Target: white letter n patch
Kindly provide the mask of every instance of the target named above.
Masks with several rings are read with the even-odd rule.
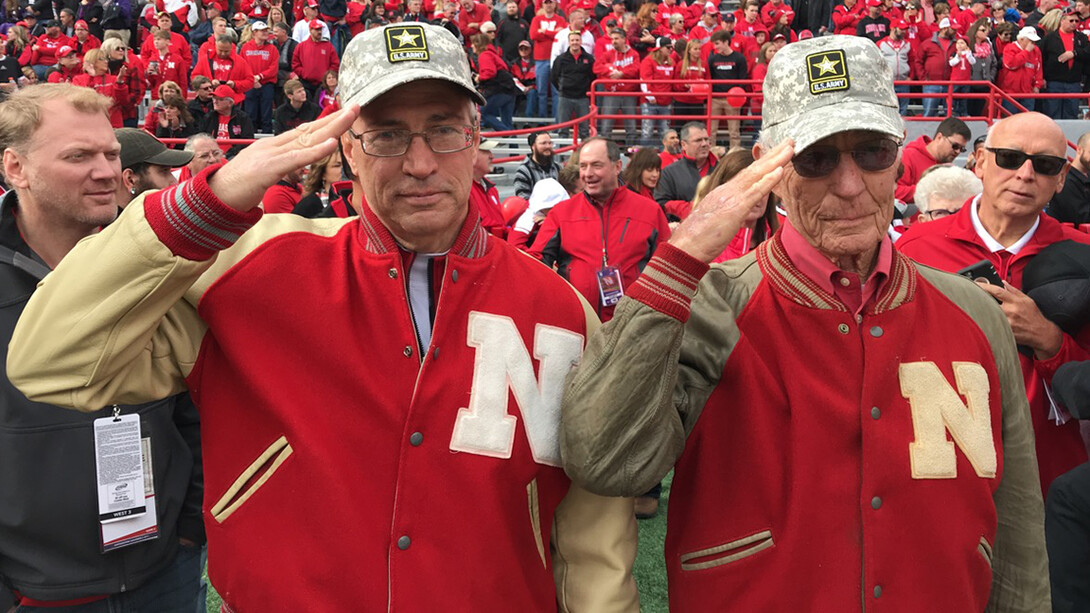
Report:
[[[952,364],[957,390],[953,388],[933,362],[902,363],[898,369],[902,394],[910,403],[915,439],[909,446],[912,475],[916,479],[954,478],[958,475],[954,446],[946,437],[947,430],[980,477],[995,478],[997,471],[997,456],[993,439],[989,403],[989,384],[986,371],[980,364],[969,362],[956,362]],[[958,394],[966,398],[964,404]]]
[[[530,355],[514,322],[508,317],[471,311],[468,318],[467,343],[475,349],[473,380],[468,407],[459,409],[449,447],[453,450],[506,459],[511,457],[517,418],[508,413],[508,388],[512,391],[520,411],[534,460],[541,464],[560,467],[559,443],[558,438],[561,399],[566,375],[581,358],[584,336],[564,329],[537,323],[534,332],[534,356],[539,362],[539,377],[535,378]]]

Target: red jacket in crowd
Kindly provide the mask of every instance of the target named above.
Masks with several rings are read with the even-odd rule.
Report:
[[[66,82],[71,83],[75,77],[84,74],[80,65],[76,65],[71,70],[60,65],[58,70],[50,73],[47,78],[47,82],[52,83]]]
[[[90,87],[100,94],[112,99],[114,103],[109,110],[109,116],[112,127],[117,128],[123,127],[123,110],[129,103],[130,92],[125,80],[120,80],[114,75],[108,75],[93,76],[86,74],[80,74],[72,79],[72,83],[79,86]]]
[[[1035,45],[1030,45],[1029,50],[1025,50],[1016,41],[1005,45],[1002,54],[1002,63],[996,79],[998,87],[1009,93],[1028,93],[1042,87],[1044,83],[1041,52]]]
[[[74,48],[72,39],[62,34],[59,35],[55,38],[51,38],[43,34],[34,40],[30,46],[31,52],[29,61],[23,65],[46,65],[48,66],[57,64],[57,53],[61,47],[68,46]]]
[[[922,40],[916,54],[917,65],[915,74],[918,80],[948,80],[950,72],[949,60],[955,52],[954,42],[940,37],[937,42],[930,40]]]
[[[142,56],[147,88],[150,92],[152,100],[158,100],[158,88],[161,83],[168,80],[173,81],[179,85],[184,93],[189,87],[188,70],[190,65],[182,58],[172,51],[165,56],[159,55],[158,51],[153,49],[152,53]],[[154,74],[150,68],[154,62],[155,68]]]
[[[624,52],[618,52],[611,46],[596,57],[593,70],[598,79],[615,79],[612,75],[613,71],[617,71],[622,74],[621,79],[638,79],[640,75],[641,63],[637,52],[629,46]],[[611,92],[633,92],[639,90],[636,83],[625,84],[617,83],[611,83],[604,86],[605,90]]]
[[[314,83],[320,83],[327,70],[337,70],[339,66],[339,60],[333,45],[328,41],[315,42],[309,38],[296,46],[292,59],[292,69],[301,79]]]
[[[927,144],[931,142],[931,138],[926,135],[922,135],[905,146],[902,153],[902,164],[904,168],[902,176],[898,179],[894,197],[906,203],[914,202],[914,194],[917,183],[925,170],[939,163],[933,158],[926,148]]]
[[[643,59],[640,66],[640,79],[647,85],[646,89],[654,98],[654,104],[661,105],[669,105],[673,99],[671,94],[674,90],[674,85],[669,83],[662,83],[666,81],[676,79],[675,65],[672,59],[667,59],[666,63],[661,64],[656,61],[653,52]]]
[[[705,64],[691,64],[687,67],[683,67],[680,63],[677,66],[677,79],[689,81],[703,81],[709,78],[707,68]],[[674,97],[675,101],[692,104],[696,104],[705,103],[708,99],[707,93],[692,92],[692,84],[677,84],[675,88],[679,93]],[[710,85],[705,87],[710,89]]]
[[[480,83],[483,83],[496,77],[502,71],[510,71],[509,67],[502,57],[497,49],[490,44],[477,58],[478,67],[477,71]]]
[[[260,77],[259,82],[262,85],[271,83],[275,86],[277,82],[279,58],[279,52],[276,46],[269,42],[259,46],[255,40],[250,40],[243,44],[240,53],[250,67],[254,75]]]
[[[249,65],[244,58],[233,52],[229,58],[224,59],[213,53],[212,57],[205,57],[198,60],[192,73],[194,77],[200,75],[205,76],[215,82],[225,84],[229,81],[234,83],[233,88],[237,95],[244,93],[253,87],[253,75]]]
[[[555,36],[559,31],[569,26],[566,20],[558,14],[548,17],[542,14],[534,17],[530,25],[530,38],[533,43],[533,57],[535,61],[549,60],[551,56],[551,51]]]
[[[468,46],[471,37],[479,33],[479,29],[480,25],[491,20],[491,14],[487,6],[482,3],[475,2],[471,10],[467,10],[463,7],[459,12],[457,18],[457,25],[465,40]]]
[[[622,290],[627,292],[641,272],[642,264],[650,259],[657,245],[669,239],[670,231],[664,212],[655,201],[642,197],[626,187],[618,187],[602,204],[595,204],[582,192],[554,206],[542,224],[528,253],[551,266],[555,261],[559,266],[558,273],[583,295],[603,321],[608,321],[614,310],[613,306],[602,306],[596,272],[603,267],[603,252],[609,266],[616,267],[620,273]]]
[[[169,51],[178,55],[184,61],[187,71],[192,64],[192,50],[189,44],[184,37],[177,33],[171,31]],[[145,58],[155,53],[154,37],[148,36],[145,40],[140,49],[140,57]]]
[[[835,29],[835,34],[844,35],[855,35],[859,21],[861,20],[864,14],[865,0],[856,0],[856,4],[849,8],[839,3],[833,10],[832,15],[832,19]]]

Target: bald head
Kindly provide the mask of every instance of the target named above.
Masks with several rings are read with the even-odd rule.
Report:
[[[978,151],[974,170],[983,183],[983,192],[978,211],[981,224],[1001,245],[1008,246],[1015,243],[1029,230],[1053,195],[1062,189],[1068,164],[1055,165],[1066,157],[1067,145],[1063,132],[1055,121],[1041,113],[1022,113],[1002,120],[991,127],[983,148]],[[1036,161],[1026,156],[1038,157]]]

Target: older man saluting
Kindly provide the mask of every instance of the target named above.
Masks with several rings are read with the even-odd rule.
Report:
[[[918,262],[951,272],[985,261],[995,269],[1004,286],[986,285],[980,286],[1000,302],[1018,343],[1026,349],[1019,355],[1034,428],[1041,484],[1045,493],[1054,478],[1087,460],[1087,450],[1080,433],[1079,423],[1051,401],[1046,388],[1056,370],[1067,361],[1090,359],[1090,342],[1073,338],[1043,316],[1033,300],[1021,291],[1023,270],[1044,247],[1066,239],[1090,244],[1089,235],[1064,226],[1042,212],[1052,197],[1063,188],[1068,166],[1065,156],[1067,145],[1063,132],[1052,119],[1039,113],[1024,113],[1001,120],[990,129],[984,147],[977,151],[974,170],[983,183],[983,193],[965,204],[956,214],[906,233],[898,249]]]
[[[476,94],[463,48],[446,29],[412,22],[371,29],[346,47],[341,73],[342,111],[246,148],[230,163],[204,170],[189,182],[138,199],[96,239],[81,243],[34,296],[9,358],[27,395],[82,409],[191,389],[201,408],[211,580],[231,609],[242,611],[354,610],[443,611],[639,610],[632,576],[635,529],[631,499],[601,499],[572,486],[560,467],[558,423],[563,380],[596,323],[584,301],[554,273],[486,233],[468,197],[479,140]],[[352,196],[359,218],[313,221],[289,215],[261,216],[261,194],[288,172],[335,152],[339,141],[354,175]],[[321,325],[299,313],[321,313]]]
[[[995,301],[961,278],[918,266],[894,250],[886,234],[893,212],[899,146],[904,133],[889,67],[874,44],[857,37],[828,36],[790,44],[773,57],[765,83],[765,113],[755,163],[702,200],[651,260],[604,327],[593,336],[565,394],[562,445],[565,467],[576,482],[602,494],[638,494],[676,467],[665,548],[671,611],[870,610],[977,612],[993,607],[1006,611],[1047,611],[1049,600],[1042,509],[1032,438],[1014,340]],[[771,190],[782,199],[788,218],[781,231],[748,256],[709,268],[754,206],[763,206]]]

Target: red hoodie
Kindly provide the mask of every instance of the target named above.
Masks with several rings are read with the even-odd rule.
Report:
[[[279,52],[276,46],[268,42],[259,46],[253,39],[243,44],[240,53],[246,60],[255,76],[260,75],[260,84],[276,84],[277,80],[279,59]]]
[[[530,37],[533,42],[533,57],[535,61],[549,60],[551,56],[551,51],[555,36],[560,31],[568,26],[566,20],[558,14],[548,17],[542,14],[534,17],[530,25]]]
[[[1003,61],[997,76],[997,84],[1000,88],[1009,93],[1028,93],[1043,85],[1043,79],[1042,62],[1040,50],[1032,44],[1027,52],[1017,42],[1007,44],[1004,48],[1002,54]]]
[[[652,94],[655,99],[654,103],[658,105],[669,105],[674,98],[667,93],[674,91],[674,85],[670,83],[663,83],[662,81],[677,79],[674,61],[668,58],[665,64],[659,64],[652,53],[643,59],[640,68],[640,78],[646,86],[646,91]]]
[[[929,168],[940,163],[933,158],[925,147],[932,140],[927,135],[922,135],[915,140],[905,146],[902,155],[902,162],[904,170],[897,182],[895,197],[903,202],[910,203],[914,202],[914,194],[917,183],[923,172]]]
[[[622,79],[638,79],[640,75],[641,63],[637,52],[629,46],[624,52],[618,52],[611,46],[597,56],[593,70],[598,79],[612,79],[611,74],[614,70],[622,73]],[[616,92],[629,92],[638,91],[636,83],[626,84],[617,84],[605,84],[605,91]]]

